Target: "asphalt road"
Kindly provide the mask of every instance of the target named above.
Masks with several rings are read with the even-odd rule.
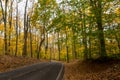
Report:
[[[29,66],[18,69],[11,71],[3,73],[0,73],[0,80],[62,80],[63,79],[64,69],[64,65],[60,63],[52,62],[45,62],[47,63],[42,63],[36,64]]]

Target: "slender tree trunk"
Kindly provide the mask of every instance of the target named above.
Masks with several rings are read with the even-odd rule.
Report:
[[[76,44],[75,42],[76,40],[76,39],[75,35],[76,37],[75,32],[76,28],[75,21],[76,21],[74,17],[73,19],[73,26],[72,30],[73,36],[72,35],[73,40],[72,45],[72,50],[73,58],[76,59],[77,59]],[[75,9],[73,17],[74,16],[75,17],[76,10]],[[74,0],[74,4],[75,6],[75,2]]]
[[[15,56],[17,56],[18,48],[18,1],[16,1],[16,45]]]
[[[30,24],[31,20],[30,18],[29,22],[29,26],[30,38],[30,49],[31,59],[33,57],[33,53],[32,40],[32,29]],[[32,5],[33,3],[32,7],[32,11],[30,15],[31,16],[32,16],[34,5],[34,0],[33,0]]]
[[[66,35],[66,53],[67,59],[67,63],[69,63],[69,58],[68,47],[68,35],[67,31],[65,31]]]
[[[85,8],[83,4],[83,26],[82,24],[83,28],[83,38],[84,50],[84,59],[88,59],[88,51],[87,44],[87,40],[86,27],[86,21],[85,17],[86,19],[85,12]]]
[[[45,39],[45,25],[44,27],[41,31],[41,33],[42,31],[41,36],[38,48],[37,55],[37,59],[40,59],[41,57],[41,53],[40,55],[42,44],[44,43]]]
[[[33,58],[33,52],[32,49],[33,51],[32,42],[32,31],[31,26],[29,21],[29,25],[30,35],[30,48],[31,58]]]
[[[57,37],[58,37],[57,41],[58,39],[58,49],[59,59],[60,62],[61,58],[60,52],[61,54],[60,49],[60,40],[59,36],[60,38],[59,31]]]
[[[75,33],[73,29],[72,32],[73,34],[72,39],[73,37],[72,46],[72,50],[73,58],[76,59],[77,59],[76,47],[75,38]]]
[[[48,33],[46,32],[45,42],[45,56],[46,54],[47,54],[48,46]],[[46,56],[45,57],[46,60]]]
[[[68,45],[66,45],[66,49],[67,57],[67,63],[69,63],[69,56],[68,49]]]
[[[91,40],[92,30],[92,22],[90,18],[89,29],[89,42],[88,40],[89,44],[89,59],[93,58],[92,57],[91,52],[92,43],[91,42],[92,38]]]
[[[45,39],[44,37],[42,40],[42,37],[39,44],[39,48],[37,54],[37,59],[41,58],[41,55],[40,54],[42,45]]]
[[[10,18],[9,23],[9,44],[8,42],[9,49],[9,53],[11,53],[11,47],[10,49],[11,43],[11,32],[12,22],[12,18],[13,6],[12,8],[13,2],[15,0],[11,1],[10,9],[9,18]]]
[[[52,60],[52,48],[50,46],[50,63]]]
[[[54,45],[53,43],[53,59],[55,60],[56,55],[54,54],[56,53],[55,50],[55,38],[56,36],[54,31],[53,38],[54,40],[53,41]]]
[[[22,54],[24,57],[27,56],[27,33],[28,29],[27,20],[27,14],[26,16],[27,12],[27,8],[28,0],[26,0],[25,10],[24,15],[24,39],[23,52]]]
[[[87,41],[86,34],[86,30],[84,30],[83,33],[84,34],[83,37],[84,51],[84,59],[88,59],[88,54]]]
[[[7,41],[7,10],[8,0],[5,0],[5,13],[4,26],[4,36],[5,48],[5,55],[9,55],[8,54]]]

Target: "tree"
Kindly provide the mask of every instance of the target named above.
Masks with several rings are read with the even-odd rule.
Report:
[[[4,22],[4,49],[5,55],[8,55],[8,51],[7,40],[7,12],[8,0],[5,0],[5,10],[3,10],[2,0],[0,0],[2,11],[3,18]]]
[[[96,0],[98,1],[94,0],[90,0],[91,6],[92,6],[92,10],[95,16],[98,29],[98,36],[100,44],[100,50],[99,54],[100,52],[100,57],[106,57],[107,54],[106,53],[105,42],[103,29],[102,22],[102,12],[103,14],[102,9],[102,0]]]
[[[13,4],[14,0],[12,0],[10,3],[10,4],[9,17],[9,44],[8,42],[9,48],[9,53],[11,53],[11,48],[10,50],[11,44],[11,30],[12,26],[13,22],[12,24],[13,18],[12,14],[13,12]]]
[[[40,25],[40,28],[39,28],[41,32],[40,35],[41,35],[40,39],[39,46],[37,53],[37,54],[39,58],[40,50],[42,49],[40,49],[43,43],[44,43],[44,48],[45,52],[44,50],[46,56],[48,48],[48,27],[50,23],[53,16],[53,13],[56,6],[56,1],[54,0],[44,0],[46,1],[42,0],[38,0],[38,3],[34,12],[34,16],[32,17],[37,17],[35,20],[36,22],[37,20]]]
[[[17,56],[18,48],[18,1],[16,0],[16,45],[15,56]]]
[[[22,55],[25,56],[23,57],[27,56],[27,38],[28,26],[28,21],[27,10],[28,0],[26,0],[25,8],[24,17],[24,42]]]

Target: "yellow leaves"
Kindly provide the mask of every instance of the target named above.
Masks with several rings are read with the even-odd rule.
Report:
[[[116,8],[115,11],[116,14],[120,15],[120,8]]]
[[[11,31],[12,33],[14,29],[13,26],[10,28],[9,27],[8,29],[9,25],[8,23],[7,26],[7,31],[11,33]],[[2,24],[4,23],[0,24],[0,31],[4,31],[4,24]]]
[[[115,22],[120,23],[120,18],[115,18]]]
[[[66,30],[67,32],[70,31],[69,27],[67,26],[66,25]]]
[[[11,33],[14,29],[12,28],[14,27],[10,28],[7,30]]]
[[[3,31],[4,29],[4,24],[0,24],[0,31]]]
[[[119,7],[115,9],[115,13],[120,16],[120,7]],[[120,23],[120,18],[118,17],[116,17],[115,20],[115,22]]]
[[[3,39],[1,36],[0,39],[1,44],[0,45],[2,45]]]
[[[46,3],[47,6],[51,1],[52,0],[47,0]]]

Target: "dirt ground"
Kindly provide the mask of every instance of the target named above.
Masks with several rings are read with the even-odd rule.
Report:
[[[115,61],[111,61],[103,63],[96,62],[92,62],[82,61],[84,62],[80,61],[76,61],[76,62],[69,63],[65,63],[65,71],[64,80],[120,80],[120,62]]]

